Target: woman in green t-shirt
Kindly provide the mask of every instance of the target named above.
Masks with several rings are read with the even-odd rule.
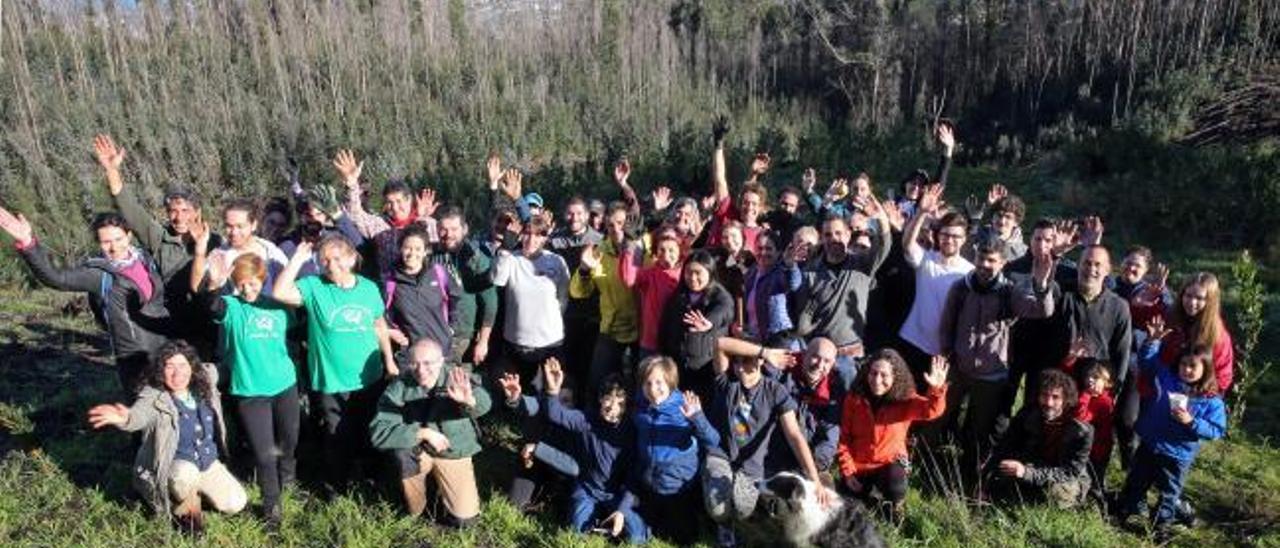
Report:
[[[266,262],[256,254],[242,254],[232,262],[229,278],[234,292],[225,296],[211,276],[202,294],[213,320],[221,326],[221,356],[225,368],[230,371],[230,392],[236,399],[238,414],[255,457],[256,476],[263,498],[263,515],[270,527],[278,527],[282,516],[280,497],[283,487],[292,483],[296,476],[295,450],[298,438],[300,410],[295,366],[288,353],[286,335],[294,320],[293,311],[262,293],[268,270]],[[203,238],[197,237],[197,246],[204,245]]]
[[[354,455],[369,449],[367,428],[382,390],[381,378],[394,378],[399,372],[395,362],[384,314],[385,306],[376,283],[356,274],[358,255],[353,245],[340,234],[323,237],[315,246],[315,256],[323,275],[297,278],[300,269],[312,258],[312,245],[306,242],[299,244],[288,266],[276,279],[273,289],[273,298],[290,307],[303,307],[307,314],[308,370],[314,400],[312,408],[319,410],[322,420],[325,453],[331,486],[340,487],[345,483]]]

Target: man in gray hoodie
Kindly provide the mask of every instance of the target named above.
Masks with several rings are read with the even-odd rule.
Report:
[[[1018,283],[1011,281],[1001,273],[1008,255],[1006,242],[996,237],[988,237],[975,246],[975,269],[953,284],[948,294],[940,325],[942,348],[953,364],[946,414],[937,424],[941,432],[965,441],[962,473],[976,473],[984,453],[990,448],[993,440],[1003,429],[1000,423],[1000,404],[1009,379],[1008,348],[1011,327],[1018,318],[1045,318],[1052,315],[1055,307],[1052,275],[1053,261],[1035,261],[1031,277]],[[968,400],[963,427],[959,423],[959,410]]]

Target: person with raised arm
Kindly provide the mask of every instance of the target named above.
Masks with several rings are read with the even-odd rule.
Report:
[[[327,472],[326,482],[331,489],[343,488],[350,477],[354,458],[368,445],[367,428],[382,386],[380,379],[397,377],[399,369],[395,362],[387,324],[384,315],[385,306],[376,283],[356,274],[359,255],[346,237],[331,235],[321,240],[315,247],[316,259],[323,269],[323,275],[298,279],[298,273],[305,262],[312,260],[312,245],[303,241],[285,269],[276,279],[272,297],[284,305],[305,310],[307,319],[307,361],[313,400],[311,408],[320,415]]]
[[[263,499],[262,515],[269,527],[278,528],[282,519],[281,492],[296,479],[296,448],[299,434],[300,408],[296,368],[288,349],[287,334],[296,322],[293,310],[262,293],[267,277],[267,263],[254,253],[240,255],[233,261],[228,278],[233,290],[228,294],[220,287],[209,285],[198,294],[209,316],[222,330],[220,353],[224,370],[230,373],[229,390],[235,401],[239,417],[254,457],[255,473]],[[203,225],[195,230],[198,251],[208,246],[208,227]]]
[[[95,430],[108,426],[142,434],[134,461],[132,482],[134,488],[160,517],[172,516],[185,532],[200,534],[204,529],[202,499],[207,499],[215,510],[229,514],[238,513],[247,503],[247,495],[243,487],[219,459],[226,451],[225,429],[220,397],[217,387],[217,369],[213,365],[201,363],[194,347],[182,341],[170,341],[157,349],[144,376],[144,385],[136,400],[130,407],[119,403],[98,405],[88,410],[88,421]]]
[[[188,283],[195,243],[191,230],[202,222],[201,197],[190,189],[177,186],[168,189],[162,197],[165,213],[164,221],[157,220],[140,202],[134,186],[125,184],[122,170],[127,154],[125,149],[117,144],[110,135],[100,134],[94,137],[94,154],[105,175],[108,191],[117,210],[131,229],[141,248],[154,259],[163,284],[164,301],[175,326],[174,334],[207,351],[212,344],[211,329],[196,303],[191,299],[192,291]],[[215,249],[223,244],[219,234],[211,234],[210,247]]]
[[[233,261],[242,254],[254,254],[262,258],[267,266],[266,294],[270,295],[272,286],[276,278],[289,262],[289,257],[272,242],[257,235],[260,212],[255,201],[237,198],[229,201],[223,207],[223,218],[226,236],[223,245],[204,253],[205,246],[196,246],[192,267],[191,291],[196,292],[204,281],[194,275],[198,272],[204,273],[210,287],[227,287],[226,283]],[[203,232],[197,235],[195,231],[208,229],[202,222],[190,228],[193,237],[205,238]]]
[[[475,522],[480,512],[480,500],[472,458],[482,450],[476,420],[490,411],[491,399],[479,376],[444,358],[440,344],[424,337],[407,351],[405,370],[389,383],[377,402],[377,412],[369,426],[371,442],[376,449],[390,453],[398,465],[401,491],[408,514],[417,518],[427,507],[428,480],[435,483],[447,513],[445,524],[457,528],[466,528]]]
[[[429,233],[435,233],[434,221],[431,217],[438,205],[433,190],[424,188],[415,195],[409,185],[403,181],[393,180],[387,182],[382,189],[383,205],[383,215],[375,215],[366,211],[363,204],[360,177],[363,171],[364,161],[357,161],[352,150],[339,150],[332,163],[339,175],[347,192],[344,208],[361,235],[375,244],[377,273],[391,272],[399,255],[399,236],[404,229],[414,223],[426,224]]]
[[[757,237],[766,230],[760,223],[761,217],[767,212],[767,190],[758,180],[769,168],[771,161],[768,154],[761,152],[756,154],[751,165],[751,176],[744,186],[735,205],[727,178],[727,169],[724,148],[724,139],[729,129],[727,118],[721,116],[716,120],[713,131],[714,150],[712,168],[712,197],[714,202],[707,247],[719,247],[723,236],[722,231],[729,221],[740,221],[743,248],[753,253],[757,251]]]
[[[900,350],[919,381],[930,365],[931,356],[944,354],[942,343],[942,317],[947,297],[952,285],[973,270],[973,264],[960,255],[965,242],[968,226],[964,215],[954,212],[944,213],[942,199],[943,185],[931,185],[924,191],[915,214],[907,224],[902,235],[902,242],[905,258],[915,271],[915,294],[911,309],[898,334],[904,343]],[[920,243],[920,236],[927,223],[933,224],[929,229],[935,249],[926,250]]]
[[[842,402],[837,459],[842,489],[869,503],[876,503],[875,493],[892,523],[901,523],[911,469],[911,462],[907,444],[909,430],[914,422],[938,419],[946,410],[947,378],[949,365],[945,357],[935,356],[931,361],[930,371],[924,376],[926,392],[919,395],[911,372],[901,355],[891,348],[882,348],[868,358],[867,365],[859,371],[852,388]]]
[[[569,288],[571,297],[582,298],[594,294],[598,294],[600,324],[587,375],[588,401],[603,378],[613,373],[625,373],[638,360],[636,344],[639,338],[639,317],[635,295],[621,278],[620,263],[627,241],[628,205],[616,201],[607,211],[604,224],[605,240],[598,246],[584,248],[578,267],[572,275]]]
[[[877,272],[887,256],[890,248],[888,223],[885,211],[873,195],[867,202],[868,212],[881,228],[874,232],[870,250],[854,252],[850,247],[852,235],[848,221],[840,217],[829,217],[822,223],[821,254],[809,260],[802,270],[802,284],[795,296],[797,309],[796,335],[805,339],[825,336],[838,346],[838,361],[844,368],[855,369],[854,360],[864,354],[864,342],[868,297]],[[799,257],[808,253],[798,249],[794,252]]]
[[[97,214],[89,226],[98,243],[99,252],[70,268],[59,268],[53,265],[44,246],[37,240],[31,223],[22,215],[0,208],[0,228],[15,240],[16,249],[41,284],[56,290],[87,293],[95,317],[108,334],[122,390],[129,398],[133,398],[143,386],[143,374],[149,362],[149,356],[173,334],[174,325],[167,310],[160,272],[155,262],[141,249],[133,245],[132,232],[122,215],[111,212]]]

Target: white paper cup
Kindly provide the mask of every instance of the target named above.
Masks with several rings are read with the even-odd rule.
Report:
[[[1183,410],[1187,409],[1188,399],[1188,395],[1181,393],[1169,393],[1169,399],[1171,411],[1172,410],[1182,409]]]

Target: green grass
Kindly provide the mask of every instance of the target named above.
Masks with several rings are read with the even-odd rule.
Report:
[[[0,316],[22,320],[0,324],[0,344],[5,356],[0,373],[0,542],[5,546],[185,546],[195,544],[149,514],[143,504],[130,496],[128,438],[120,432],[91,432],[82,416],[89,406],[115,398],[116,377],[104,355],[103,341],[86,313],[72,318],[58,312],[72,297],[47,291],[20,293],[0,289]],[[514,465],[515,435],[502,420],[484,420],[486,450],[476,459],[486,503],[478,526],[464,532],[449,531],[400,514],[397,503],[368,484],[328,502],[304,488],[286,495],[284,528],[269,535],[251,511],[234,517],[211,515],[207,536],[198,544],[220,546],[403,546],[408,545],[520,547],[531,546],[606,546],[602,539],[574,535],[560,525],[564,521],[545,504],[540,512],[520,513],[499,495]],[[1207,444],[1189,477],[1187,494],[1206,523],[1173,539],[1174,546],[1280,546],[1280,451],[1269,442],[1275,426],[1249,421],[1228,439]],[[1122,531],[1093,511],[1060,511],[1041,506],[990,508],[915,488],[910,495],[906,520],[899,528],[879,524],[893,545],[943,547],[1002,546],[1142,546],[1154,544],[1143,532]],[[1259,395],[1250,412],[1272,418],[1278,408]],[[314,448],[300,447],[306,480],[305,463]],[[1115,489],[1123,475],[1117,470],[1109,476]],[[249,484],[252,503],[259,501],[256,488]],[[1277,387],[1273,376],[1262,392]]]

